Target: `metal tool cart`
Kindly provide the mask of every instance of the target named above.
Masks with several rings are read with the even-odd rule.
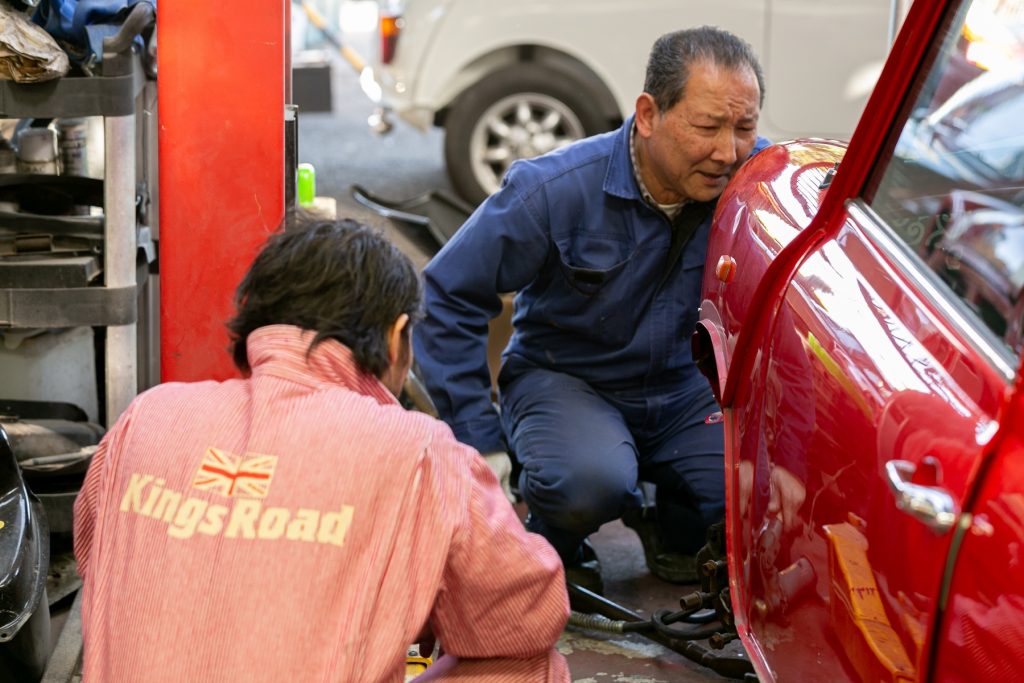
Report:
[[[137,45],[136,36],[151,31],[155,20],[152,5],[138,4],[115,36],[104,40],[103,60],[92,76],[70,76],[34,85],[0,81],[0,119],[19,119],[19,126],[102,116],[103,174],[95,178],[53,172],[0,174],[0,427],[0,521],[7,527],[0,541],[0,680],[65,681],[72,679],[82,649],[76,601],[69,611],[67,604],[80,585],[70,550],[73,502],[99,439],[139,391],[159,381],[154,359],[158,358],[157,212],[148,188],[155,188],[156,93],[152,63]],[[50,641],[50,604],[66,625],[55,649]]]

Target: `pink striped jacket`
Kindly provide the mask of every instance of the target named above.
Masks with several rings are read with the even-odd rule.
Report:
[[[567,620],[568,608],[561,563],[546,541],[523,528],[487,466],[474,450],[457,442],[444,423],[403,409],[376,378],[358,371],[348,348],[327,340],[306,356],[311,334],[290,326],[269,326],[252,333],[247,346],[253,375],[243,380],[161,385],[139,396],[102,441],[75,507],[75,551],[84,583],[85,681],[402,681],[405,650],[428,621],[450,654],[469,659],[536,658],[551,650]]]

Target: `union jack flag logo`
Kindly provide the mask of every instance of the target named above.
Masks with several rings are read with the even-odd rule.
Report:
[[[211,491],[226,497],[265,498],[268,493],[278,456],[266,455],[238,456],[217,448],[208,447],[192,482],[193,487],[200,490]]]

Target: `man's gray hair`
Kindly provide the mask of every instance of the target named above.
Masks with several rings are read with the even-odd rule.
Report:
[[[647,65],[644,91],[653,97],[660,112],[664,113],[673,107],[682,97],[693,64],[704,60],[729,69],[751,68],[756,77],[760,92],[760,105],[764,104],[765,88],[763,70],[752,48],[747,42],[727,31],[711,26],[703,26],[696,28],[681,30],[663,35],[653,45]]]

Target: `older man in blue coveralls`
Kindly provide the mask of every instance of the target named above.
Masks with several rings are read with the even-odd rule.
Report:
[[[769,144],[755,133],[764,92],[763,72],[749,45],[730,33],[709,26],[666,34],[654,44],[634,114],[616,131],[584,139],[549,154],[512,164],[499,191],[486,200],[425,269],[426,319],[413,338],[420,370],[440,413],[460,439],[499,463],[509,449],[522,465],[519,488],[529,508],[527,527],[547,538],[562,557],[569,579],[598,588],[584,539],[604,523],[623,517],[642,534],[648,567],[657,576],[679,583],[696,579],[692,555],[703,544],[707,528],[724,514],[723,427],[707,417],[718,411],[711,390],[691,359],[690,342],[697,318],[711,216],[726,183],[748,156]],[[500,415],[492,403],[486,356],[487,322],[501,311],[499,293],[515,291],[512,335],[499,374]],[[656,516],[643,511],[642,480],[656,484]]]

